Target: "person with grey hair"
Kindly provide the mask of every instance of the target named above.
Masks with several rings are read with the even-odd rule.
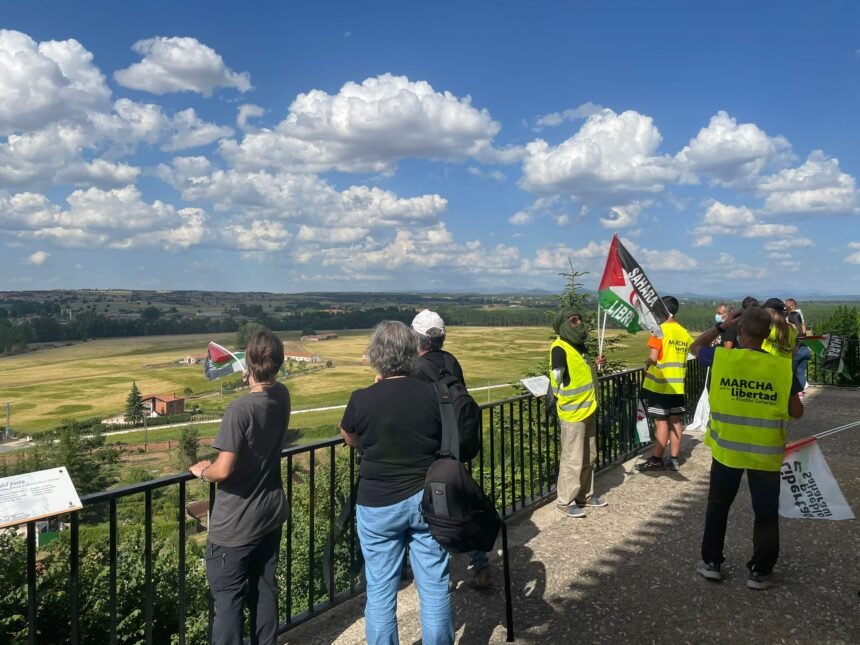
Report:
[[[416,333],[418,342],[419,362],[424,362],[429,366],[431,371],[440,374],[447,372],[453,376],[466,388],[465,378],[461,365],[454,355],[443,349],[446,336],[445,324],[443,319],[438,313],[425,308],[416,315],[411,324],[412,328]],[[469,584],[474,589],[486,589],[492,585],[492,576],[489,566],[488,553],[478,550],[472,550],[468,554],[470,560],[469,568],[473,574]],[[415,376],[429,382],[433,382],[422,369],[415,369]]]
[[[383,321],[374,330],[368,351],[369,363],[378,372],[374,384],[352,393],[340,424],[340,432],[347,444],[360,450],[361,458],[356,510],[358,533],[365,564],[366,589],[365,630],[367,643],[393,644],[398,642],[396,603],[403,557],[407,546],[419,596],[422,642],[428,645],[453,644],[454,636],[449,578],[449,555],[433,537],[420,511],[427,471],[441,448],[442,429],[438,398],[434,386],[412,375],[418,356],[418,338],[409,327],[398,321]]]

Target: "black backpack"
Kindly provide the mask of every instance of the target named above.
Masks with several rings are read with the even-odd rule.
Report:
[[[447,366],[448,362],[446,357],[446,368],[440,370],[427,360],[422,358],[418,359],[418,370],[435,384],[440,383],[445,386],[452,403],[459,439],[459,456],[462,461],[469,461],[477,455],[480,449],[480,443],[482,419],[481,410],[474,398],[470,395],[464,384],[453,374],[453,370]]]
[[[442,547],[452,553],[461,553],[477,550],[487,552],[492,549],[501,526],[501,521],[491,501],[475,482],[460,460],[457,423],[453,398],[445,383],[436,382],[434,386],[438,394],[442,424],[442,440],[439,454],[428,470],[421,504],[422,512],[432,534]]]

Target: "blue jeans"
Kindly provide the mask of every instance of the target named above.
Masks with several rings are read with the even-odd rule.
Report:
[[[366,624],[365,633],[369,645],[395,645],[399,644],[396,613],[397,594],[405,549],[408,544],[411,565],[419,595],[423,645],[448,645],[454,642],[454,635],[451,598],[448,586],[449,574],[449,554],[436,542],[422,516],[420,506],[423,490],[405,500],[385,507],[356,506],[358,533],[364,558],[367,595],[365,611]]]
[[[807,382],[807,368],[812,355],[810,348],[805,345],[801,344],[797,348],[793,357],[793,361],[794,373],[801,387],[805,387]]]

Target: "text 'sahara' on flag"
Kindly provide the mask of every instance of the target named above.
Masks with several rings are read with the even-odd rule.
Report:
[[[821,359],[821,367],[826,370],[833,371],[844,375],[849,376],[848,372],[843,361],[844,339],[840,336],[830,334],[826,334],[821,336],[809,336],[801,338],[803,342],[812,352],[812,353]]]
[[[599,288],[599,297],[600,305],[608,317],[624,327],[627,331],[632,333],[645,329],[658,337],[662,337],[660,322],[668,318],[668,313],[661,299],[642,269],[615,235],[612,241],[602,279]]]
[[[207,379],[210,381],[244,371],[244,352],[232,352],[214,342],[210,342],[208,346],[207,356],[204,362],[204,373]]]

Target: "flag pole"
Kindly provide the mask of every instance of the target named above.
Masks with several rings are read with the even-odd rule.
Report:
[[[598,338],[598,351],[599,355],[602,354],[603,341],[600,322],[601,322],[601,307],[598,292],[597,314]]]

